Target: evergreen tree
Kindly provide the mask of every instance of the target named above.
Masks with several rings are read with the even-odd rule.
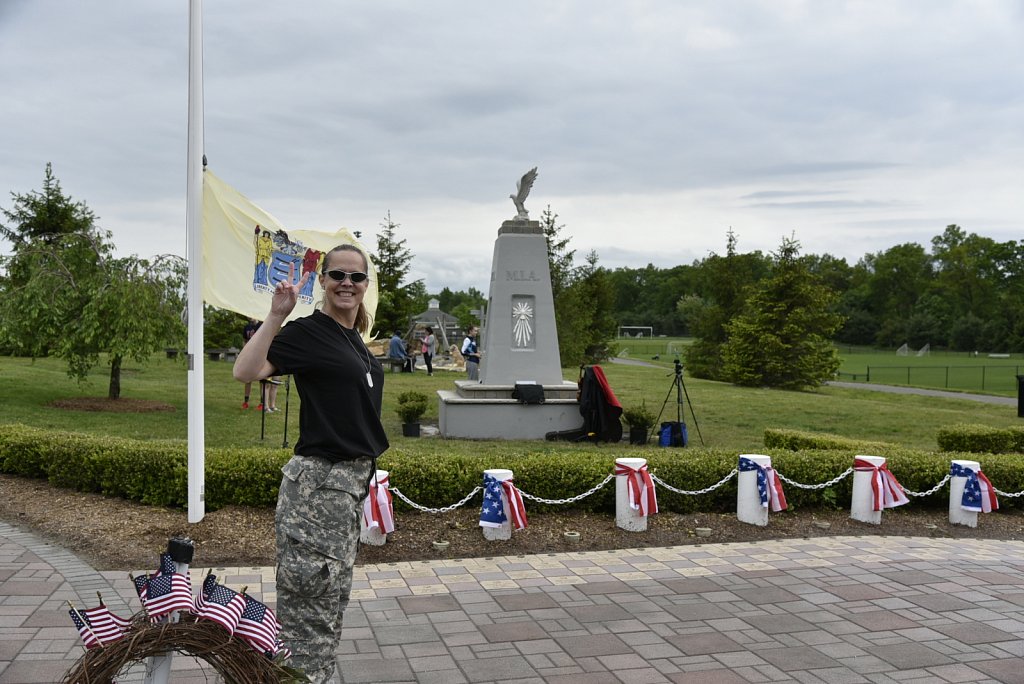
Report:
[[[51,163],[46,164],[42,192],[32,191],[25,194],[10,193],[15,204],[11,210],[0,208],[0,212],[11,225],[0,224],[0,236],[12,242],[16,250],[24,242],[36,239],[51,243],[59,239],[61,235],[88,233],[93,227],[96,217],[83,202],[77,202],[64,195],[59,180],[54,176]]]
[[[558,217],[548,205],[542,214],[540,221],[546,239],[561,363],[566,368],[600,361],[608,357],[612,351],[616,325],[614,314],[614,292],[606,270],[598,267],[598,254],[592,251],[587,257],[585,266],[578,268],[574,266],[575,250],[568,249],[570,238],[562,238],[560,234],[565,226],[558,223]]]
[[[737,237],[730,227],[727,233],[727,247],[725,256],[713,254],[699,264],[697,300],[690,297],[681,298],[677,306],[678,312],[686,317],[687,325],[695,341],[684,350],[685,358],[690,374],[696,377],[718,380],[723,379],[722,348],[728,339],[728,324],[744,307],[750,287],[764,277],[769,267],[769,261],[759,252],[741,254],[737,252]]]
[[[542,213],[540,223],[546,239],[550,274],[553,294],[556,302],[556,311],[560,294],[572,284],[575,279],[575,269],[574,264],[575,250],[569,250],[568,245],[571,238],[567,237],[563,239],[560,235],[561,230],[565,228],[564,224],[558,224],[558,215],[552,212],[549,204]]]
[[[589,314],[582,336],[583,350],[583,363],[598,363],[610,357],[615,351],[614,341],[617,324],[614,315],[614,293],[608,271],[598,265],[598,253],[592,249],[586,256],[586,264],[579,270],[577,279],[573,286],[579,299],[586,304]]]
[[[377,272],[378,286],[378,303],[374,326],[377,331],[389,334],[397,330],[404,332],[408,326],[410,318],[426,307],[426,291],[421,281],[405,282],[410,269],[412,254],[405,246],[407,240],[397,238],[397,230],[401,225],[393,222],[389,210],[377,236],[377,251],[372,256]]]
[[[725,326],[729,338],[722,348],[723,376],[738,385],[799,389],[816,386],[832,378],[839,366],[838,354],[832,342],[832,337],[842,324],[842,317],[832,310],[836,295],[810,271],[808,261],[799,258],[799,242],[784,238],[780,249],[773,256],[773,268],[770,276],[753,287],[742,312]]]

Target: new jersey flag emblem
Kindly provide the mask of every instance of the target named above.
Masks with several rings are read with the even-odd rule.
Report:
[[[277,283],[291,278],[297,284],[305,272],[312,272],[289,319],[311,314],[321,297],[317,278],[326,252],[340,244],[357,245],[369,259],[367,251],[347,228],[326,232],[310,230],[287,230],[273,217],[206,169],[203,176],[203,298],[207,304],[233,311],[261,321],[269,310],[273,291]],[[378,296],[376,270],[369,262],[369,284],[362,303],[372,318],[376,311]]]

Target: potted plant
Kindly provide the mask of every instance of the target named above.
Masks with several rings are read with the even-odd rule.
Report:
[[[428,396],[420,392],[411,391],[400,394],[397,399],[398,405],[396,410],[402,420],[403,437],[420,437],[420,420],[427,410],[428,404]]]
[[[656,417],[651,411],[647,409],[645,402],[642,400],[640,405],[636,405],[623,409],[623,418],[629,427],[629,443],[636,445],[646,444],[648,435],[648,431],[654,424]]]

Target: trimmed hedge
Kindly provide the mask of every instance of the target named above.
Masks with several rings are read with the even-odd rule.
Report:
[[[765,430],[763,441],[766,447],[793,451],[810,450],[850,450],[865,454],[884,455],[888,452],[899,447],[888,443],[852,439],[828,433],[816,433],[793,430],[769,428]]]
[[[944,452],[984,453],[995,454],[1024,452],[1024,428],[1020,427],[1002,428],[993,428],[985,425],[960,423],[940,429],[937,436],[939,449]]]
[[[183,507],[187,505],[187,444],[174,441],[142,441],[47,431],[18,425],[0,425],[0,472],[47,479],[58,486],[126,498],[153,505]],[[481,442],[475,455],[451,454],[444,440],[423,440],[390,448],[377,465],[391,472],[391,480],[411,501],[435,509],[455,503],[481,484],[483,469],[513,468],[517,486],[529,495],[557,501],[581,494],[603,481],[626,451],[614,445],[582,445],[570,451],[538,444],[534,450],[511,452],[506,444]],[[809,485],[823,483],[845,472],[858,452],[887,456],[893,473],[907,490],[928,491],[948,473],[951,458],[971,458],[971,454],[926,453],[884,444],[885,451],[862,448],[868,443],[847,440],[844,447],[833,441],[829,449],[792,449],[793,443],[813,436],[775,430],[773,439],[784,440],[791,448],[766,450],[777,470],[789,480]],[[285,449],[241,448],[206,450],[206,509],[213,510],[232,504],[261,507],[275,505],[281,467],[292,455]],[[628,450],[628,456],[646,458],[652,472],[675,489],[697,492],[720,481],[737,467],[738,453],[714,449],[670,449],[653,447]],[[668,512],[735,512],[736,478],[701,496],[681,495],[659,487],[659,509]],[[851,475],[831,487],[811,491],[786,485],[786,496],[791,507],[846,507],[852,491]],[[982,467],[995,486],[1005,492],[1024,491],[1024,456],[1017,453],[987,457]],[[574,509],[614,512],[614,485],[610,484],[572,505]],[[944,487],[929,497],[914,497],[912,505],[941,508],[948,504],[948,490]],[[529,511],[559,510],[563,506],[527,501]],[[1010,508],[1024,505],[1004,496],[1000,506]],[[396,496],[396,509],[408,508]],[[467,506],[480,505],[478,495]],[[835,437],[816,436],[825,442]]]

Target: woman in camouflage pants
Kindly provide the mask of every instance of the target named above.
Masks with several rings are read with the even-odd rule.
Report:
[[[293,276],[276,286],[269,315],[235,362],[234,377],[242,383],[280,374],[293,374],[300,399],[300,433],[293,458],[284,466],[276,516],[277,564],[277,607],[282,639],[293,652],[292,665],[303,669],[312,682],[319,684],[333,680],[336,665],[335,654],[340,636],[343,613],[348,603],[359,536],[359,515],[376,467],[376,458],[389,447],[380,419],[384,375],[381,365],[366,348],[361,335],[370,332],[371,318],[362,304],[368,281],[369,262],[367,256],[353,245],[340,245],[326,254],[318,278],[324,294],[322,309],[281,326],[293,310],[299,294],[312,274],[306,272],[296,284]]]

